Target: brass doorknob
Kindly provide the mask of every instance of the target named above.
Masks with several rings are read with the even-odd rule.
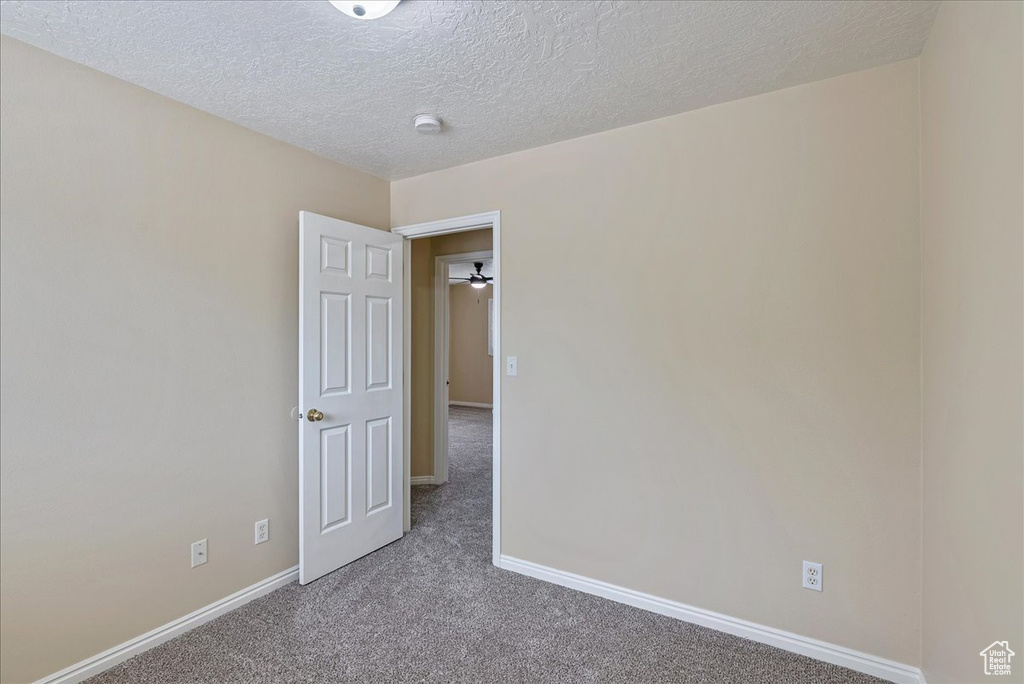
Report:
[[[320,411],[316,409],[311,409],[307,412],[306,416],[309,421],[314,422],[323,420],[324,414]]]

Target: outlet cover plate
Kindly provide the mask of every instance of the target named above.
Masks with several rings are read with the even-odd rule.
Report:
[[[193,568],[206,563],[208,559],[207,548],[207,539],[203,539],[191,544],[191,567]]]
[[[815,591],[822,592],[823,583],[822,564],[807,561],[803,561],[802,584],[803,588]]]
[[[255,535],[254,542],[256,545],[269,541],[269,519],[265,519],[255,523]]]

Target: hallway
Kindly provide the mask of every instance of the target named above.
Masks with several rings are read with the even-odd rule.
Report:
[[[91,679],[91,684],[354,682],[620,682],[626,684],[663,682],[862,683],[881,681],[859,673],[495,568],[491,563],[491,411],[483,409],[452,407],[450,415],[450,479],[448,485],[412,487],[412,530],[404,538],[305,587],[292,584]]]

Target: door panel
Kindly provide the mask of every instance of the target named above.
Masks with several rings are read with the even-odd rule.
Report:
[[[366,327],[367,334],[366,359],[367,390],[371,391],[391,388],[391,366],[393,346],[391,342],[391,302],[389,298],[375,297],[366,297],[367,320]]]
[[[350,295],[335,293],[321,293],[321,309],[322,313],[320,351],[321,375],[321,396],[348,393],[351,360],[350,315]]]
[[[392,422],[389,417],[367,422],[367,500],[368,504],[367,513],[372,513],[391,506],[391,477],[392,469],[391,426]]]
[[[327,237],[321,237],[321,254],[322,258],[321,269],[322,272],[333,272],[345,276],[349,276],[350,250],[351,244],[348,240],[344,240]]]
[[[402,533],[402,376],[402,272],[394,266],[402,263],[403,242],[400,236],[306,212],[300,212],[300,314],[299,405],[304,417],[300,425],[300,583],[305,584],[399,538]]]
[[[350,424],[321,430],[321,450],[320,454],[321,472],[321,499],[320,504],[322,516],[321,533],[350,521],[351,483],[350,436]]]
[[[390,248],[376,246],[372,245],[368,245],[366,250],[367,260],[367,278],[373,280],[391,281],[391,269],[392,259]]]

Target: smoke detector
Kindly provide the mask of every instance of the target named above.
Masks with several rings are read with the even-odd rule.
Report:
[[[421,114],[414,117],[414,127],[417,132],[428,134],[438,133],[441,129],[442,123],[441,119],[433,115]]]

